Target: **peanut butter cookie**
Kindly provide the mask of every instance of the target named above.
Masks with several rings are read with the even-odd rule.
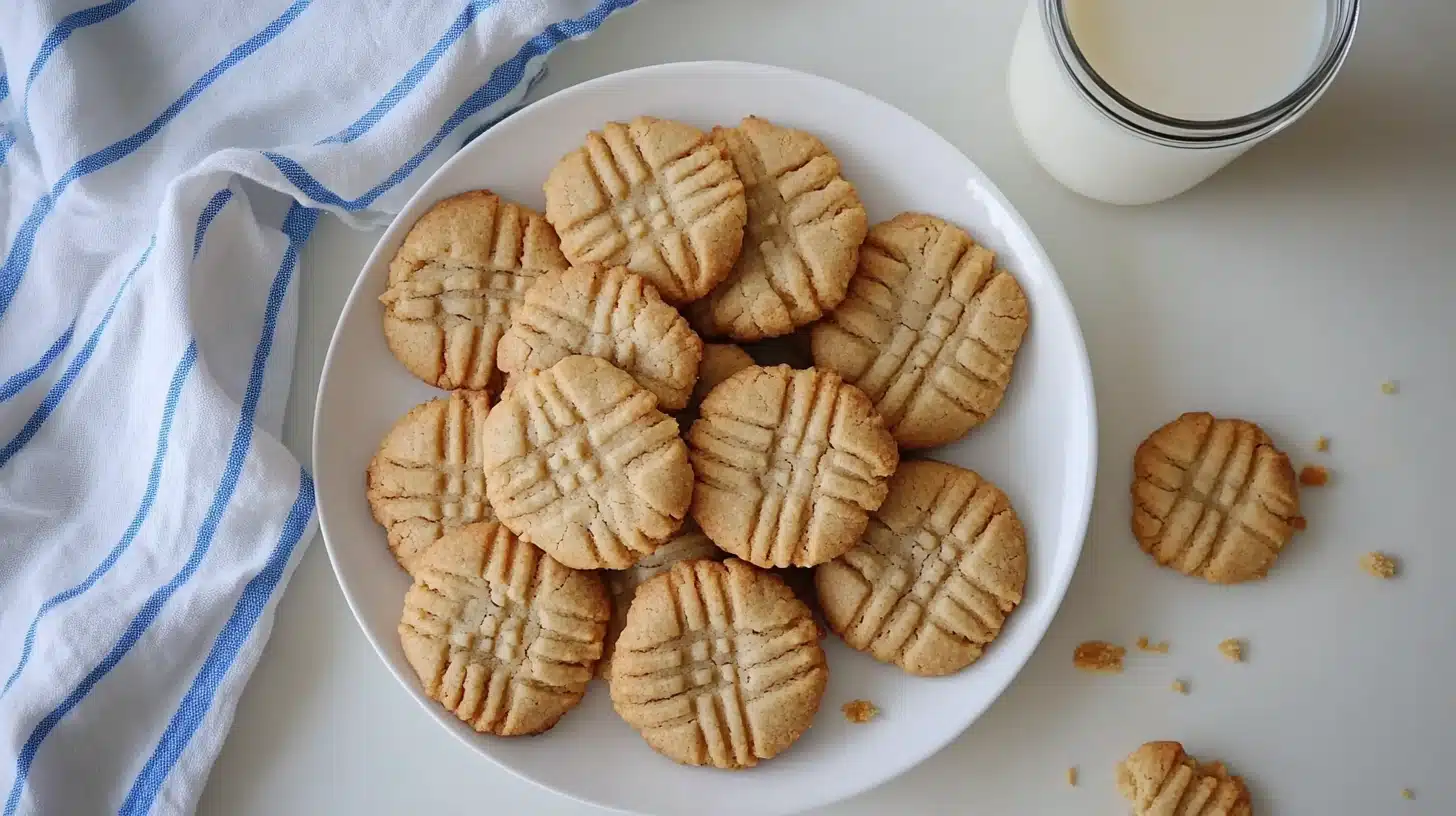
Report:
[[[677,411],[686,406],[697,378],[704,345],[679,312],[662,300],[655,286],[642,277],[621,267],[606,269],[594,264],[542,276],[516,311],[512,325],[500,344],[498,358],[499,369],[509,374],[550,367],[566,357],[576,354],[602,357],[633,376],[644,387],[657,396],[662,410]]]
[[[1132,529],[1142,549],[1164,566],[1220,584],[1236,583],[1264,577],[1292,536],[1299,513],[1298,488],[1292,464],[1258,425],[1239,419],[1217,419],[1208,413],[1187,413],[1154,432],[1138,448],[1134,457]]]
[[[656,398],[626,373],[599,358],[573,355],[544,371],[516,376],[506,397],[491,412],[484,425],[483,461],[488,498],[501,522],[569,567],[580,569],[623,569],[651,553],[677,531],[687,513],[694,477],[676,422],[656,409]]]
[[[1024,529],[1003,491],[974,472],[939,462],[925,460],[903,462],[890,481],[888,497],[871,516],[864,538],[845,554],[815,569],[815,586],[828,625],[852,647],[916,675],[933,676],[954,673],[976,661],[1001,630],[1007,617],[1021,601],[1027,574],[1027,551]]]
[[[734,558],[724,563],[702,560],[681,562],[639,587],[615,653],[609,688],[615,709],[657,751],[680,763],[730,769],[749,768],[786,750],[810,727],[827,685],[828,669],[809,610],[778,578]]]
[[[1202,764],[1186,754],[1180,742],[1147,742],[1126,758],[1117,768],[1117,784],[1122,795],[1133,803],[1133,816],[1253,816],[1250,795],[1241,777],[1230,775],[1221,762]]]
[[[841,176],[839,162],[818,138],[809,133],[780,126],[751,115],[734,128],[715,127],[711,137],[732,160],[747,194],[747,230],[741,254],[729,277],[692,308],[695,325],[707,334],[749,341],[784,335],[817,319],[841,302],[856,268],[858,252],[869,226],[867,214],[852,184]]]
[[[441,536],[470,524],[495,519],[487,499],[481,453],[482,427],[488,412],[489,400],[484,392],[459,391],[416,407],[399,420],[386,435],[366,471],[366,494],[374,519],[386,529],[388,545],[401,565],[413,575],[416,559]]]
[[[487,390],[494,374],[498,341],[510,325],[512,314],[535,278],[547,272],[563,270],[567,266],[555,232],[540,214],[483,191],[473,191],[442,200],[425,213],[409,231],[390,265],[387,290],[379,297],[385,308],[383,327],[388,346],[405,367],[425,382],[443,389]]]
[[[888,480],[898,463],[898,450],[866,396],[830,370],[751,367],[734,375],[707,395],[688,437],[696,480],[691,515],[716,545],[759,567],[813,566],[841,555],[858,541],[872,512],[884,501]]]
[[[859,256],[859,269],[843,302],[812,330],[811,343],[815,366],[834,370],[868,394],[901,448],[923,448],[955,441],[996,412],[1010,381],[1014,359],[1028,325],[1028,305],[1021,287],[1010,273],[994,267],[994,254],[957,227],[933,216],[907,213],[872,228]]]
[[[610,606],[601,582],[593,573],[569,569],[515,536],[501,524],[490,522],[467,526],[436,542],[422,558],[407,596],[399,631],[404,652],[427,694],[477,731],[504,736],[537,734],[547,730],[582,699],[600,653]]]
[[[702,297],[729,274],[741,250],[747,213],[743,186],[722,150],[701,131],[683,123],[642,116],[628,124],[608,123],[601,132],[588,133],[585,145],[564,157],[552,170],[545,184],[546,218],[560,234],[563,253],[573,263],[597,262],[609,266],[623,266],[651,280],[669,303],[680,305]]]

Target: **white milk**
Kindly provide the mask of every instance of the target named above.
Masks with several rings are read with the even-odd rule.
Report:
[[[1326,38],[1327,0],[1063,0],[1071,36],[1093,70],[1126,99],[1163,116],[1208,122],[1253,114],[1283,100],[1310,76]],[[1257,136],[1211,147],[1147,137],[1121,125],[1087,99],[1058,56],[1042,15],[1042,4],[1058,0],[1031,0],[1017,36],[1008,77],[1010,100],[1020,132],[1038,161],[1065,186],[1092,198],[1119,204],[1147,203],[1172,196],[1197,184],[1263,137]]]

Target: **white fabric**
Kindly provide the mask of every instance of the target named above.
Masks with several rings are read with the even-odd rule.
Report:
[[[566,38],[584,36],[629,0],[253,0],[243,3],[203,3],[192,0],[5,0],[0,19],[0,437],[0,814],[185,813],[193,809],[269,629],[280,590],[314,532],[313,482],[278,441],[292,366],[297,306],[297,258],[323,207],[357,223],[380,223],[471,134],[520,103],[543,58]]]

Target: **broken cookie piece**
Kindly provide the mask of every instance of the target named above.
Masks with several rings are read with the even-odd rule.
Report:
[[[1398,563],[1393,557],[1381,552],[1370,552],[1361,557],[1361,565],[1364,570],[1371,575],[1383,579],[1389,579],[1395,576],[1398,570]]]
[[[851,723],[860,724],[868,723],[878,715],[879,710],[874,704],[867,700],[857,699],[842,705],[842,711],[846,719]]]
[[[1103,673],[1121,673],[1123,669],[1123,662],[1126,652],[1124,647],[1102,641],[1088,641],[1077,646],[1074,652],[1074,667],[1084,671]]]

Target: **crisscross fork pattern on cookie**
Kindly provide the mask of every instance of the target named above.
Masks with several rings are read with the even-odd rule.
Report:
[[[1013,361],[1027,323],[1024,295],[1012,275],[994,268],[994,255],[956,227],[924,216],[905,216],[872,229],[860,257],[860,272],[851,283],[849,294],[828,321],[815,328],[815,363],[830,365],[868,394],[901,444],[917,447],[950,441],[986,419],[997,409],[1010,380]]]
[[[1227,420],[1188,414],[1148,438],[1135,455],[1134,527],[1141,545],[1162,564],[1213,580],[1238,580],[1264,574],[1290,538],[1298,510],[1292,467],[1259,427],[1243,420]]]
[[[516,312],[507,338],[501,346],[500,365],[509,372],[548,368],[572,353],[604,358],[629,373],[656,396],[664,410],[677,410],[686,405],[696,378],[703,345],[678,311],[663,301],[653,285],[644,278],[621,267],[605,269],[589,265],[544,277]]]
[[[600,654],[605,622],[576,607],[559,591],[571,576],[571,571],[515,538],[503,527],[493,524],[480,570],[431,563],[421,568],[407,597],[401,631],[408,651],[417,654],[437,650],[421,678],[427,693],[477,730],[503,734],[532,732],[543,723],[533,721],[547,711],[565,712],[584,692]]]
[[[701,132],[678,123],[643,118],[626,125],[609,122],[602,131],[589,134],[583,149],[565,159],[553,176],[587,183],[558,194],[555,183],[547,181],[548,213],[561,236],[563,252],[574,262],[597,262],[613,266],[622,264],[654,281],[669,302],[680,303],[700,297],[727,273],[738,247],[719,261],[697,228],[706,221],[722,221],[730,231],[741,231],[746,208],[742,186],[731,165]]]
[[[1025,548],[1020,525],[1002,491],[970,472],[955,469],[956,475],[945,475],[941,486],[924,504],[897,496],[895,485],[885,505],[872,518],[862,543],[821,570],[841,573],[835,580],[855,580],[858,601],[851,609],[825,608],[831,624],[851,646],[917,673],[939,673],[937,666],[955,670],[974,661],[1000,631],[1009,612],[1021,601]],[[937,463],[933,465],[948,472],[953,469]]]
[[[479,446],[480,426],[488,412],[486,395],[459,391],[448,398],[436,400],[414,409],[389,432],[367,473],[367,496],[376,520],[386,528],[390,546],[408,569],[412,559],[443,534],[475,522],[493,520],[494,516],[487,499]]]
[[[639,494],[626,470],[642,457],[663,456],[665,447],[680,443],[676,423],[656,410],[652,394],[636,388],[622,401],[593,410],[570,398],[552,371],[525,378],[510,399],[523,408],[530,444],[524,456],[498,466],[499,480],[490,485],[492,502],[500,516],[518,530],[529,530],[537,523],[556,529],[575,522],[588,530],[589,556],[612,568],[623,568],[657,547],[682,520],[654,507],[650,497]],[[553,543],[528,534],[526,538],[551,551]]]
[[[794,371],[786,367],[764,370],[757,376],[783,379],[780,402],[772,413],[758,417],[730,412],[710,399],[703,405],[702,418],[694,424],[690,436],[695,473],[706,499],[733,505],[733,519],[697,517],[698,522],[717,544],[761,567],[819,563],[843,551],[852,541],[840,543],[828,531],[844,523],[863,525],[868,510],[877,507],[885,494],[885,480],[895,463],[870,461],[861,445],[845,444],[838,426],[867,418],[853,415],[842,380],[834,373],[816,370]],[[732,389],[741,375],[721,387]]]
[[[867,216],[853,187],[841,177],[839,163],[815,137],[750,117],[737,128],[714,128],[713,137],[732,160],[747,193],[749,215],[742,254],[731,276],[694,309],[695,319],[709,332],[747,341],[781,335],[816,320],[842,300],[853,271],[857,249],[867,230]]]
[[[752,620],[744,605],[752,602],[734,571],[751,569],[739,563],[726,566],[708,562],[679,564],[658,581],[667,581],[665,596],[676,624],[677,636],[646,647],[619,651],[613,665],[613,696],[623,716],[650,739],[692,737],[691,764],[712,764],[718,767],[746,767],[778,751],[774,744],[784,738],[764,736],[764,729],[779,725],[764,719],[773,715],[767,704],[772,694],[795,694],[823,681],[824,662],[814,625],[803,605],[784,604],[770,620]]]
[[[438,205],[440,219],[450,219],[446,226],[436,226],[428,212],[409,236],[391,266],[390,285],[380,298],[385,307],[386,337],[413,373],[440,387],[485,390],[494,371],[498,342],[510,325],[512,315],[536,277],[549,270],[565,268],[555,237],[540,215],[486,194],[466,194]],[[469,235],[453,234],[468,217],[458,211],[468,209]]]

